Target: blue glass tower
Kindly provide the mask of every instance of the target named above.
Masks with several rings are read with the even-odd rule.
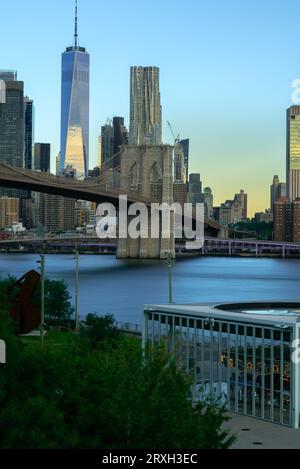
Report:
[[[61,100],[61,172],[68,166],[72,166],[76,171],[76,177],[83,178],[88,176],[89,158],[89,81],[90,57],[85,48],[79,47],[78,40],[77,1],[76,0],[75,15],[75,30],[73,46],[67,48],[62,55],[62,77]]]

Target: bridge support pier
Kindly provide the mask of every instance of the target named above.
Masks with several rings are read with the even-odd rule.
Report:
[[[135,146],[127,145],[122,148],[121,160],[120,185],[121,192],[159,204],[165,203],[172,207],[173,201],[173,147],[168,145],[154,146]],[[171,235],[167,238],[162,237],[162,230],[161,213],[157,239],[151,236],[151,224],[154,220],[151,216],[151,209],[148,205],[148,239],[133,239],[128,235],[127,239],[119,238],[117,242],[117,258],[124,259],[161,259],[166,257],[166,253],[171,252],[172,257],[175,258],[175,242],[174,215],[171,213],[171,224],[170,229]],[[128,225],[134,217],[128,216]]]

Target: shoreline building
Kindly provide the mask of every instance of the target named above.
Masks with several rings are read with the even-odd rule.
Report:
[[[72,166],[76,172],[77,177],[82,179],[88,177],[89,159],[89,86],[90,64],[90,57],[85,48],[79,46],[78,37],[78,25],[77,0],[76,0],[75,17],[75,26],[74,41],[72,47],[67,47],[66,51],[62,54],[61,116],[61,173],[67,166]]]
[[[129,144],[137,146],[158,146],[162,145],[162,112],[159,79],[159,68],[154,66],[150,67],[135,66],[131,67],[130,96],[130,119]]]

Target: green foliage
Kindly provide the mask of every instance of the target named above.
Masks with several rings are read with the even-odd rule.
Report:
[[[0,317],[1,329],[8,341],[8,364],[0,367],[0,448],[75,448],[108,449],[123,448],[127,449],[146,448],[160,449],[169,448],[228,448],[233,440],[220,429],[225,419],[225,410],[209,402],[202,402],[193,407],[190,397],[190,382],[188,377],[182,373],[164,349],[148,350],[144,355],[139,344],[115,331],[113,317],[100,318],[90,315],[87,319],[87,324],[82,334],[65,334],[58,348],[52,340],[42,348],[40,342],[24,342],[16,337],[3,310]]]
[[[64,281],[60,281],[45,279],[45,319],[46,323],[51,324],[56,324],[65,325],[71,318],[73,314],[73,308],[71,302],[71,296],[67,285]],[[41,293],[39,286],[34,296],[34,301],[40,308]]]
[[[63,325],[70,320],[73,314],[73,308],[71,302],[71,296],[67,285],[64,281],[60,281],[45,279],[45,318],[48,323],[62,324]],[[13,277],[8,277],[0,280],[0,303],[3,304],[10,305],[18,292],[18,288],[12,288],[17,279]],[[34,295],[33,302],[40,308],[41,296],[40,285]]]
[[[253,220],[251,221],[247,222],[241,222],[234,225],[234,228],[242,232],[246,232],[253,233],[257,239],[266,240],[272,240],[273,230],[273,222],[264,222],[258,223]]]
[[[84,322],[84,326],[81,331],[82,336],[86,337],[89,341],[92,348],[97,348],[103,344],[103,342],[108,342],[111,344],[116,343],[120,338],[120,333],[115,326],[115,321],[113,316],[109,315],[103,316],[105,317],[100,317],[95,314],[89,314]]]

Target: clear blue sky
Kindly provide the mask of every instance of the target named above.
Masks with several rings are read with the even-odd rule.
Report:
[[[217,204],[243,188],[248,191],[251,211],[266,208],[269,203],[269,187],[274,173],[285,179],[285,111],[291,104],[291,82],[300,77],[300,2],[295,0],[184,0],[115,0],[107,3],[102,0],[79,0],[79,27],[80,43],[91,53],[91,98],[90,167],[97,163],[97,137],[100,126],[110,117],[117,115],[125,116],[128,125],[129,103],[129,69],[131,65],[158,65],[161,69],[161,86],[165,143],[172,143],[172,138],[166,124],[169,119],[176,132],[191,140],[191,171],[201,172],[204,184],[212,187]],[[61,52],[72,43],[74,0],[16,0],[12,2],[1,2],[0,55],[0,69],[12,68],[17,70],[19,79],[24,80],[26,93],[36,102],[36,141],[51,142],[53,162],[59,148],[60,118],[60,76]]]

